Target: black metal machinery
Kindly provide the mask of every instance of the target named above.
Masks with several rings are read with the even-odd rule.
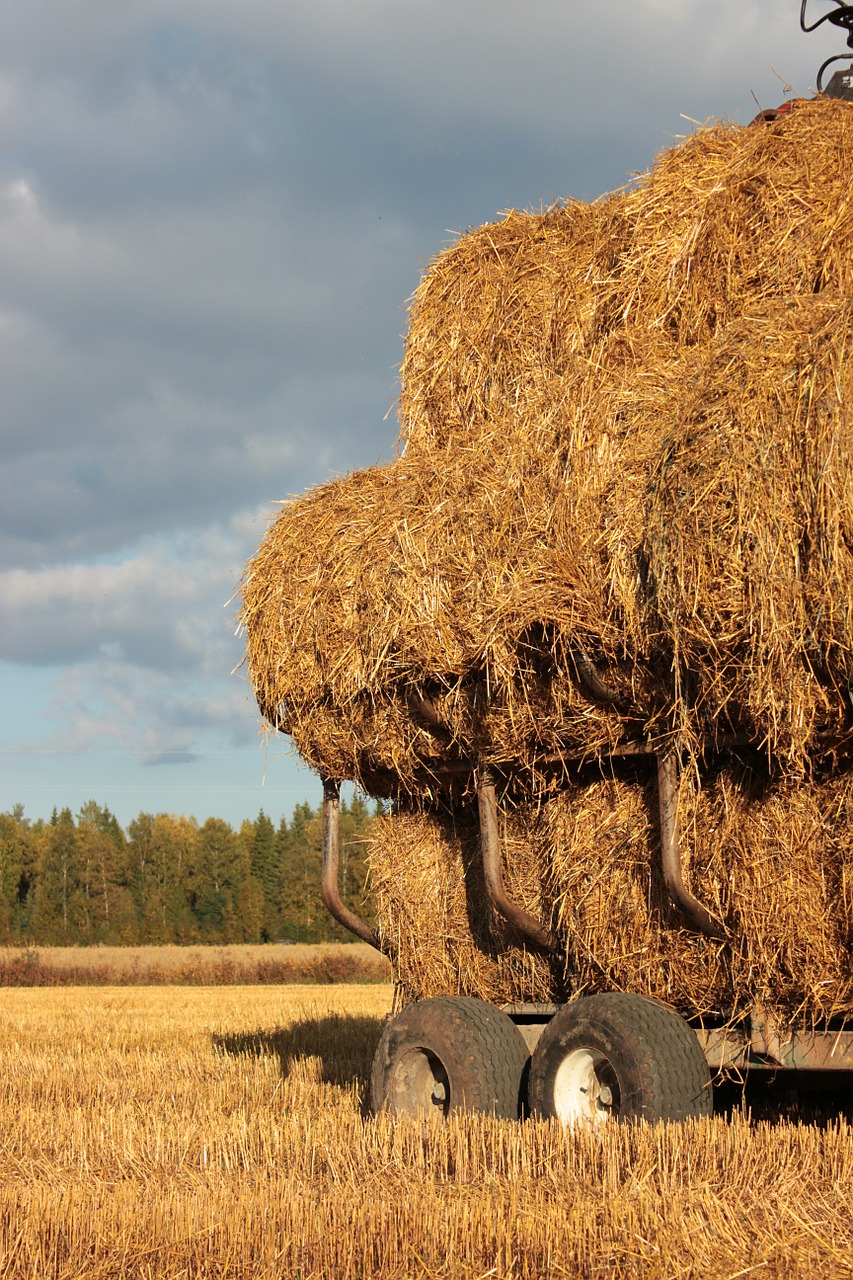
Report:
[[[825,60],[818,72],[816,84],[818,92],[830,97],[840,98],[853,101],[853,52],[833,55]],[[808,0],[801,1],[800,27],[806,33],[812,32],[827,22],[846,31],[848,48],[853,51],[853,4],[843,3],[838,0],[831,0],[835,7],[810,24],[807,20]],[[851,64],[845,69],[836,69],[825,88],[823,82],[824,74],[833,63],[847,61]]]

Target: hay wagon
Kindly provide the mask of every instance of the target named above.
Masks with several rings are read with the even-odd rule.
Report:
[[[792,1071],[844,1072],[853,1070],[853,1031],[844,1027],[800,1028],[757,1004],[740,1012],[736,1022],[710,1023],[698,1015],[685,1017],[655,998],[621,991],[585,995],[564,1004],[535,1002],[497,1005],[473,997],[445,996],[413,1002],[389,1020],[376,1053],[371,1080],[371,1107],[401,1113],[478,1109],[513,1118],[527,1108],[565,1123],[596,1122],[612,1117],[672,1120],[711,1113],[713,1075]],[[657,775],[660,875],[672,908],[687,929],[710,938],[723,939],[722,927],[684,884],[678,819],[677,788],[678,762],[674,751],[655,751],[643,743],[624,743],[610,758],[631,759]],[[495,780],[490,768],[467,766],[475,779],[483,883],[491,909],[528,948],[558,954],[562,943],[549,926],[511,899],[504,885]],[[345,904],[340,894],[338,826],[340,784],[324,780],[322,878],[322,898],[332,917],[361,940],[381,949],[378,933]]]
[[[400,453],[392,463],[343,476],[283,505],[246,572],[242,589],[249,675],[263,716],[325,780],[323,896],[335,919],[374,946],[380,939],[342,903],[337,881],[339,781],[403,800],[381,829],[370,857],[382,948],[391,957],[404,996],[380,1043],[372,1078],[373,1105],[398,1110],[470,1106],[516,1115],[522,1093],[542,1115],[679,1117],[709,1110],[712,1072],[787,1069],[839,1072],[853,1067],[853,251],[853,102],[825,98],[797,105],[760,128],[710,125],[663,153],[636,186],[587,205],[573,201],[471,230],[437,255],[413,298],[402,373]],[[738,752],[774,761],[772,777],[736,775]],[[687,794],[713,752],[724,764]]]

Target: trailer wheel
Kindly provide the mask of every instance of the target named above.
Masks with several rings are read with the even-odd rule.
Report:
[[[651,999],[623,993],[609,993],[581,998],[565,1006],[545,1028],[534,1050],[530,1070],[529,1099],[532,1112],[542,1117],[553,1117],[568,1125],[586,1124],[597,1125],[613,1120],[681,1121],[689,1117],[709,1115],[713,1107],[709,1068],[695,1034],[681,1017]]]
[[[447,1116],[451,1111],[464,1110],[485,1112],[506,1118],[519,1117],[523,1078],[529,1061],[529,1052],[520,1031],[505,1013],[483,1001],[465,996],[428,999],[407,1007],[386,1025],[374,1058],[371,1076],[371,1107],[374,1113],[385,1110],[395,1115],[432,1113]]]

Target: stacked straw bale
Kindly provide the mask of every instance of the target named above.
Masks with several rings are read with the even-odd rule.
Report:
[[[653,735],[677,730],[695,743],[731,731],[750,735],[802,772],[819,733],[850,728],[851,628],[850,340],[853,208],[848,191],[853,134],[853,108],[841,101],[803,104],[769,128],[708,128],[666,154],[636,189],[589,206],[570,204],[539,214],[515,214],[463,237],[437,258],[413,300],[401,402],[403,454],[390,466],[353,474],[286,504],[246,574],[243,597],[250,672],[262,708],[315,767],[376,786],[377,771],[387,769],[414,790],[419,766],[471,754],[529,767],[542,750],[597,751],[637,724]],[[577,690],[577,653],[590,655],[623,697],[615,709],[593,705]],[[439,714],[428,726],[410,709],[425,695]]]
[[[384,944],[407,994],[417,998],[455,992],[500,1002],[561,1000],[582,991],[627,990],[665,1000],[681,1011],[728,1019],[757,1001],[795,1020],[816,1022],[853,1014],[853,778],[844,774],[810,787],[788,780],[769,783],[747,770],[726,768],[697,791],[686,777],[681,798],[686,876],[693,890],[727,929],[725,942],[687,933],[669,905],[660,878],[655,786],[611,778],[564,790],[536,806],[515,807],[502,814],[505,882],[512,898],[550,924],[563,942],[564,954],[552,959],[527,951],[486,904],[473,814],[447,811],[394,813],[373,831],[371,854],[375,895]]]
[[[246,572],[242,590],[249,673],[263,713],[319,772],[360,782],[372,794],[405,793],[414,809],[391,819],[375,848],[374,871],[388,944],[412,990],[558,992],[569,979],[515,948],[503,949],[463,904],[457,867],[474,866],[466,824],[423,807],[449,804],[441,770],[461,759],[485,760],[519,778],[530,802],[507,820],[521,896],[556,914],[581,985],[626,985],[702,1009],[733,1002],[766,971],[775,1000],[824,1014],[836,998],[818,985],[849,952],[849,898],[825,916],[824,887],[843,879],[837,846],[824,831],[820,885],[799,854],[797,830],[819,826],[818,800],[848,811],[834,793],[805,785],[827,745],[853,732],[853,433],[851,429],[853,313],[853,106],[819,99],[799,105],[771,126],[706,128],[667,152],[633,188],[590,205],[569,203],[538,213],[514,213],[462,237],[436,258],[414,297],[402,374],[400,452],[394,463],[340,478],[284,505]],[[634,830],[631,858],[647,872],[652,842],[641,788],[623,783],[560,795],[541,757],[596,757],[627,739],[677,740],[699,777],[701,756],[733,735],[763,747],[777,788],[760,803],[724,779],[708,785],[681,817],[718,834],[701,848],[714,866],[702,890],[730,926],[727,949],[689,939],[632,879],[612,881],[613,903],[624,902],[631,929],[611,938],[604,913],[580,926],[570,918],[571,887],[588,862],[573,805],[586,804],[586,826],[604,832]],[[441,868],[432,897],[437,947],[417,952],[402,904],[406,875],[425,886]],[[779,941],[778,859],[802,873],[790,940]],[[753,916],[738,915],[742,886],[751,887]],[[590,696],[590,662],[607,690]],[[797,823],[786,836],[785,804]],[[629,937],[635,958],[619,960]]]

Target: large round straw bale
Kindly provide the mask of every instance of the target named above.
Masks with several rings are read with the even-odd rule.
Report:
[[[410,999],[446,994],[470,995],[502,1004],[551,998],[562,986],[559,967],[519,944],[519,938],[494,917],[486,898],[476,825],[470,811],[441,809],[415,811],[403,809],[378,821],[371,829],[370,861],[371,889],[377,908],[384,951],[393,959],[396,977]],[[532,856],[532,840],[538,817],[535,811],[504,816],[503,835],[508,890],[529,910],[542,917],[548,909],[538,865]]]
[[[646,607],[670,646],[684,726],[709,735],[734,729],[800,761],[818,733],[842,732],[849,723],[849,694],[853,672],[853,383],[853,311],[848,300],[829,290],[815,296],[791,298],[758,305],[696,359],[648,481],[647,515],[641,552],[646,566]]]

